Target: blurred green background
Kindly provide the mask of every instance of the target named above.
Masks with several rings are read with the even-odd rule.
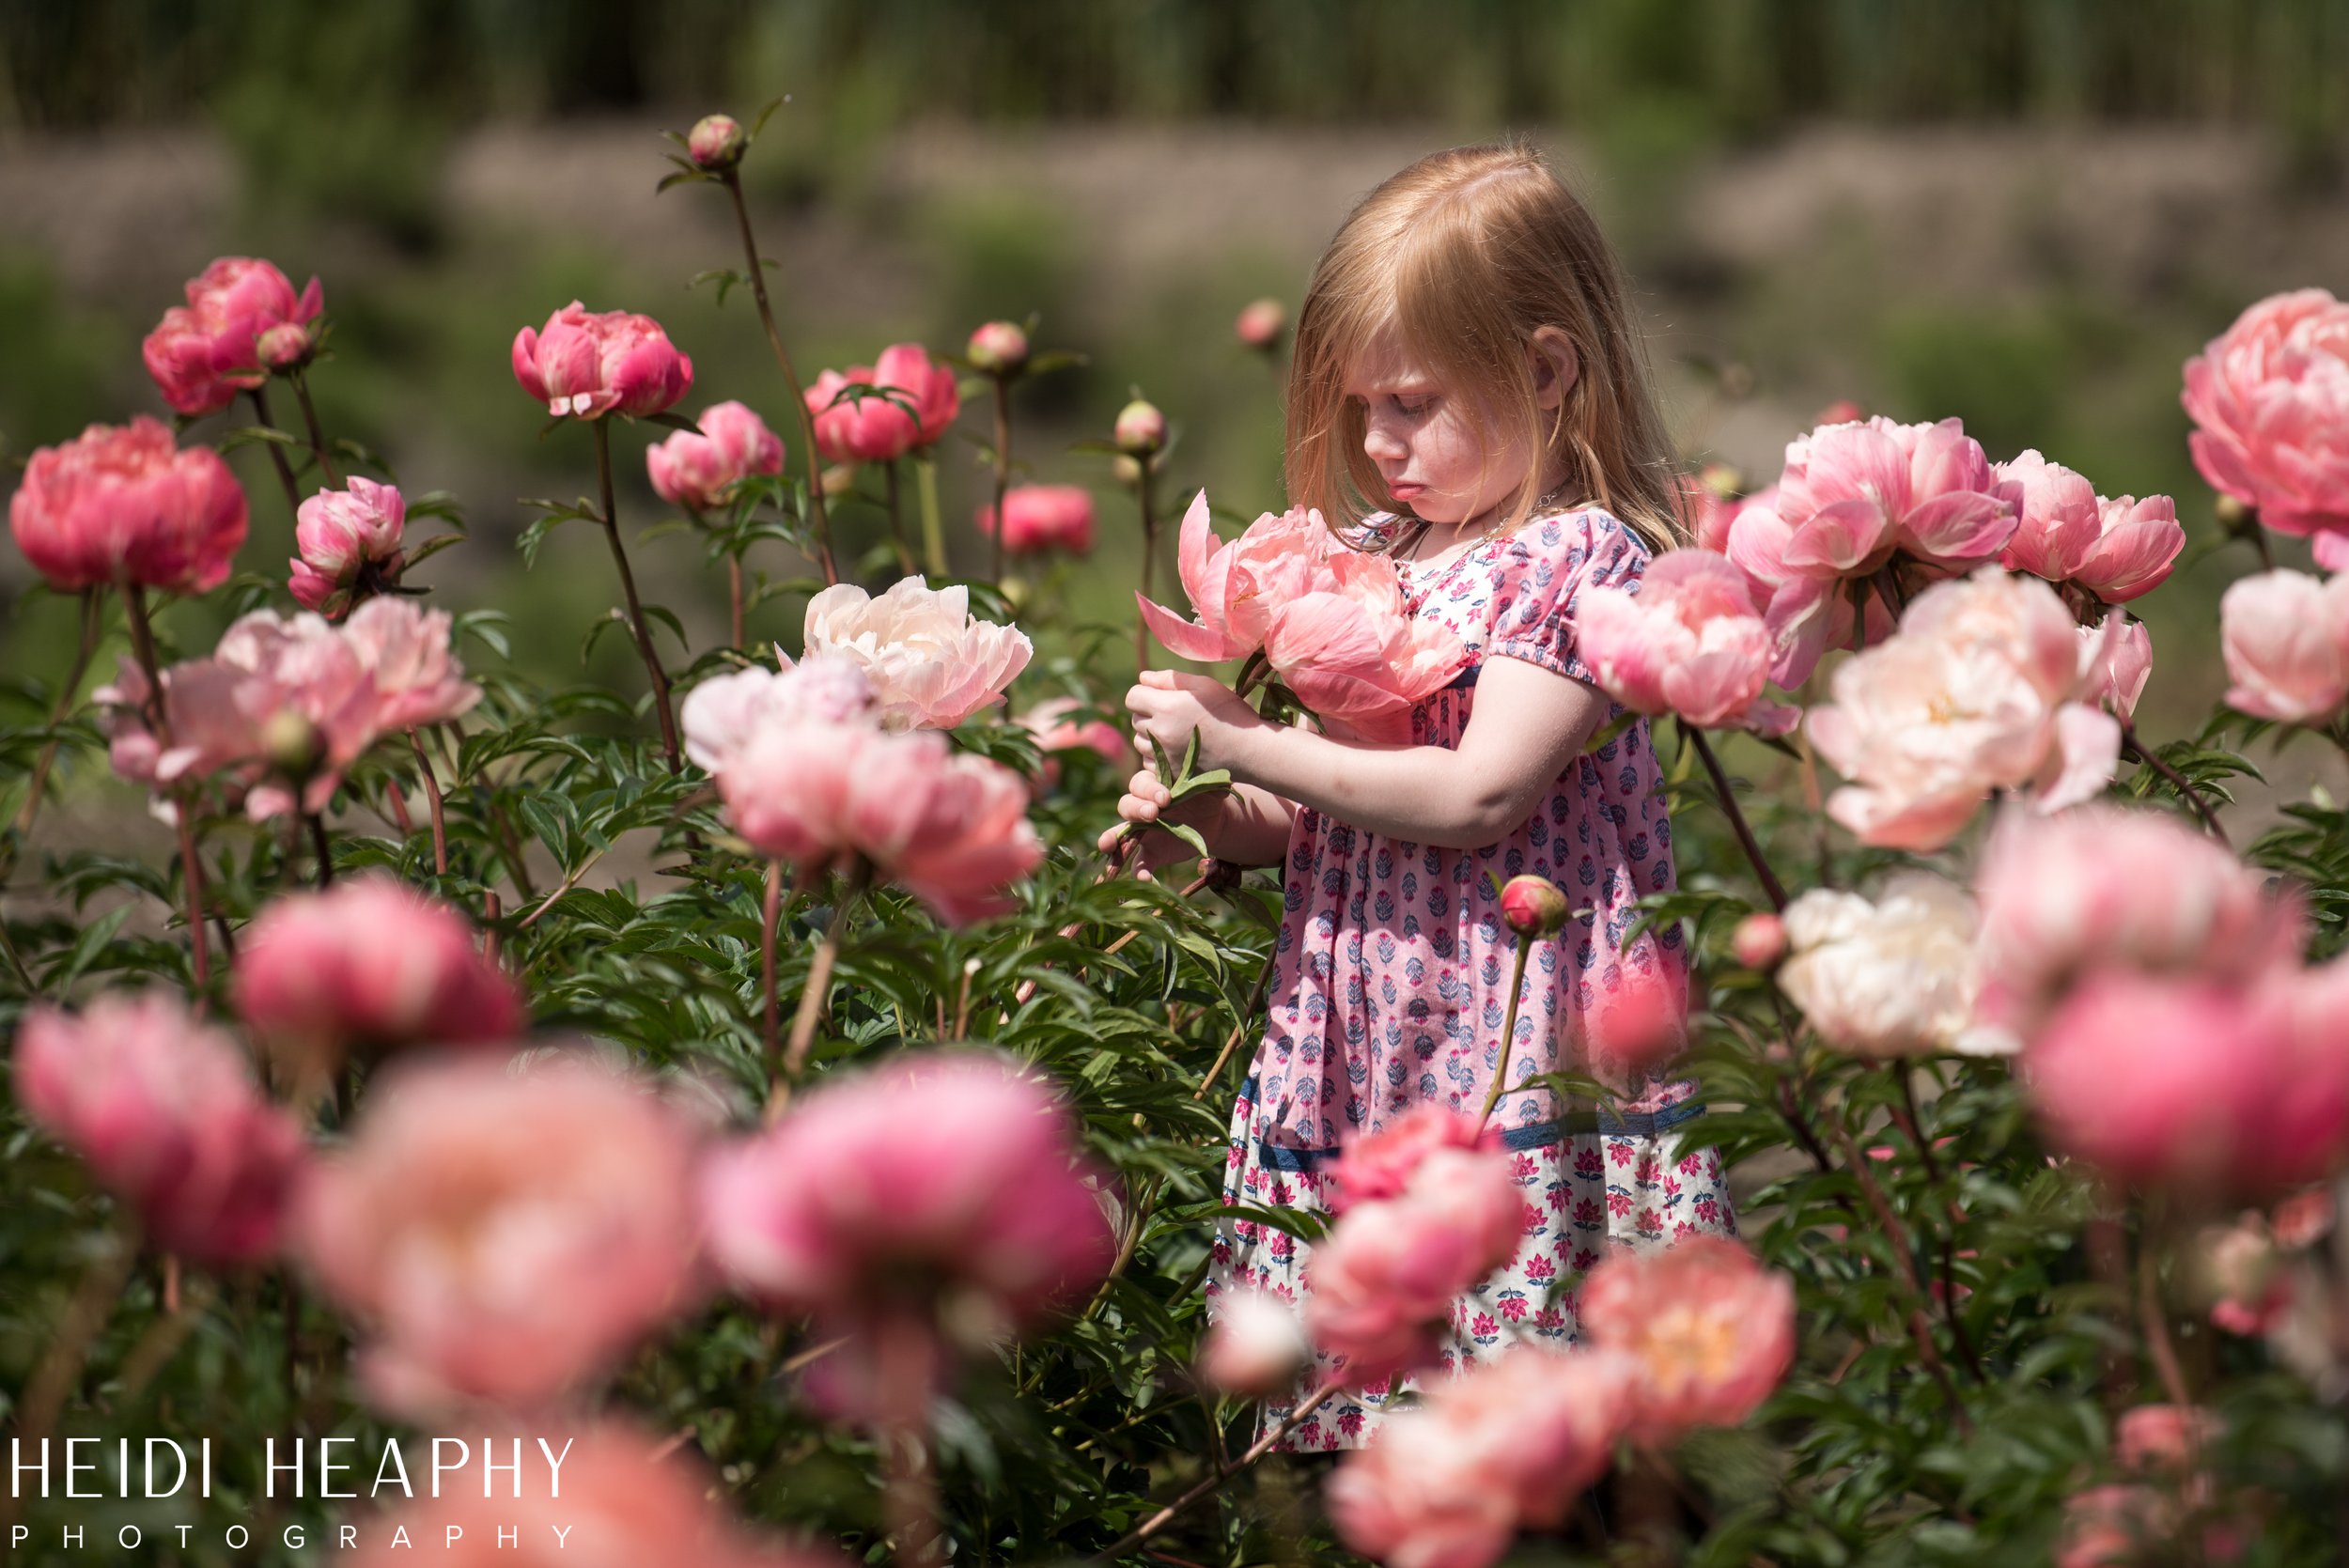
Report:
[[[1690,458],[1723,458],[1765,484],[1787,441],[1837,397],[1907,420],[1958,414],[1999,458],[2033,444],[2114,492],[2176,494],[2196,563],[2145,607],[2158,653],[2148,730],[2169,737],[2219,691],[2213,601],[2250,552],[2218,546],[2176,398],[2180,363],[2256,297],[2290,286],[2349,287],[2349,0],[1047,0],[986,6],[902,0],[350,0],[325,7],[257,0],[8,0],[0,6],[0,438],[11,461],[95,420],[166,411],[139,365],[138,340],[212,256],[249,253],[323,279],[335,356],[313,374],[326,425],[385,454],[408,489],[457,491],[475,537],[418,573],[459,604],[497,604],[517,617],[516,660],[547,680],[577,679],[580,633],[614,595],[593,531],[561,534],[526,574],[509,543],[529,515],[515,498],[592,489],[585,436],[541,426],[506,367],[512,334],[569,300],[655,314],[696,362],[688,411],[739,396],[788,430],[780,385],[747,300],[687,287],[695,272],[739,262],[722,194],[700,185],[655,195],[666,128],[788,95],[746,170],[785,326],[805,377],[901,339],[954,350],[981,318],[1040,314],[1039,344],[1082,351],[1090,365],[1023,387],[1019,444],[1031,477],[1096,487],[1103,542],[1050,589],[1080,613],[1123,618],[1139,542],[1103,458],[1074,453],[1139,385],[1180,428],[1165,488],[1172,507],[1198,485],[1243,515],[1279,505],[1280,370],[1233,341],[1234,313],[1268,292],[1294,306],[1312,259],[1355,197],[1422,151],[1511,130],[1532,134],[1601,215],[1632,272],[1673,427]],[[722,627],[721,575],[675,535],[639,551],[640,572],[706,647]],[[31,594],[22,559],[8,551],[6,659],[17,672],[62,665],[70,609]],[[258,453],[244,451],[255,531],[239,566],[282,581],[291,520]],[[974,443],[949,441],[941,473],[959,569],[985,559],[967,520],[985,485]],[[620,432],[623,519],[648,527],[662,515],[642,478],[643,426]],[[797,645],[795,601],[763,607],[753,629]],[[595,651],[599,677],[632,685],[630,651],[611,637]],[[212,606],[183,606],[173,625],[198,650]],[[843,527],[871,544],[879,515],[849,505]]]

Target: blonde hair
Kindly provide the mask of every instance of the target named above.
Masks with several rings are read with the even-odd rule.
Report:
[[[1592,217],[1528,144],[1516,140],[1432,153],[1390,178],[1354,207],[1315,267],[1299,315],[1287,390],[1286,481],[1290,505],[1317,507],[1344,536],[1373,511],[1384,486],[1363,448],[1364,416],[1344,391],[1359,355],[1386,332],[1452,396],[1468,395],[1498,431],[1540,455],[1515,498],[1504,526],[1521,527],[1539,500],[1548,457],[1564,458],[1569,485],[1630,526],[1654,551],[1672,548],[1686,537],[1673,458],[1649,393],[1644,357],[1614,257]],[[1580,371],[1556,411],[1542,409],[1525,348],[1544,326],[1563,332],[1577,352]]]

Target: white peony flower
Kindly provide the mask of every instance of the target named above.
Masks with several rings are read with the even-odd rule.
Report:
[[[1033,656],[1032,643],[1018,628],[980,621],[970,613],[966,586],[931,590],[923,576],[901,579],[877,600],[853,583],[838,583],[817,594],[806,609],[804,642],[808,657],[832,652],[860,664],[875,688],[882,726],[896,730],[919,727],[948,729],[998,699]]]
[[[1921,872],[1893,877],[1876,901],[1843,892],[1812,891],[1793,901],[1782,917],[1790,955],[1778,971],[1778,983],[1824,1038],[1842,1048],[1871,1057],[1903,1056],[1950,1050],[1977,1055],[2009,1054],[2017,1047],[2011,1035],[1975,1026],[1974,1015],[1979,981],[1975,944],[1976,915],[1972,899],[1951,883]]]

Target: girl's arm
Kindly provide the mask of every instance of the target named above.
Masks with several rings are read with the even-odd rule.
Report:
[[[1506,656],[1488,658],[1481,669],[1473,710],[1458,747],[1395,745],[1344,739],[1263,721],[1227,688],[1206,676],[1149,671],[1127,697],[1144,745],[1153,735],[1174,749],[1194,727],[1201,736],[1200,768],[1226,767],[1237,780],[1356,826],[1406,841],[1458,849],[1496,843],[1522,824],[1607,717],[1610,700],[1595,687],[1527,660]]]

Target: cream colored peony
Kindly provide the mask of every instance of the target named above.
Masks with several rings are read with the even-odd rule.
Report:
[[[918,727],[949,729],[998,699],[1033,657],[1033,644],[1018,628],[981,621],[971,613],[966,586],[931,590],[923,576],[903,578],[877,599],[852,583],[837,583],[819,592],[808,604],[804,628],[804,654],[833,653],[860,664],[875,690],[882,726],[895,731]]]
[[[1976,911],[1971,898],[1951,883],[1921,872],[1893,877],[1875,901],[1844,891],[1814,890],[1798,896],[1782,916],[1789,955],[1778,972],[1778,983],[1824,1039],[1842,1048],[1869,1057],[1893,1057],[1952,1050],[1973,1055],[2009,1054],[2016,1048],[2013,1036],[1974,1024],[1980,979],[1975,947]]]
[[[2049,812],[2095,797],[2112,778],[2122,740],[2119,722],[2096,706],[2120,621],[2109,616],[2096,635],[2082,640],[2061,600],[2046,583],[1991,567],[1929,588],[1908,605],[1896,636],[1843,663],[1833,677],[1833,703],[1812,709],[1808,731],[1827,759],[1852,784],[1828,800],[1828,814],[1870,845],[1921,850],[1938,849],[1958,833],[1995,787],[2030,791],[2036,810]]]

